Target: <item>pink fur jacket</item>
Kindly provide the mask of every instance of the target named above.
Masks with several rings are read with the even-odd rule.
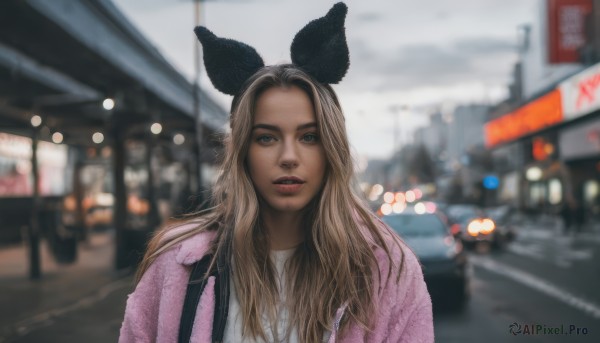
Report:
[[[119,343],[136,342],[177,342],[181,314],[190,271],[187,267],[202,258],[214,236],[214,232],[204,232],[187,239],[159,256],[146,272],[133,292],[128,297],[124,319],[120,332]],[[340,335],[336,326],[345,309],[340,308],[332,320],[334,324],[329,342],[378,342],[434,343],[432,308],[431,300],[425,284],[420,264],[412,251],[402,242],[402,251],[405,257],[400,282],[396,284],[397,270],[393,268],[390,280],[386,285],[389,263],[384,251],[379,248],[375,250],[375,255],[378,260],[383,284],[379,285],[377,276],[375,280],[376,291],[375,296],[378,309],[374,327],[370,333],[353,323]],[[191,335],[191,342],[210,343],[215,301],[214,279],[211,275],[200,299]],[[390,244],[394,260],[400,262],[401,253],[395,244]],[[183,225],[172,232],[189,229],[190,225]]]

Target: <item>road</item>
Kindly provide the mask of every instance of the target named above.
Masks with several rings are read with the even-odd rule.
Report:
[[[584,234],[569,238],[555,228],[543,229],[531,226],[520,228],[518,238],[508,246],[505,251],[488,254],[471,253],[469,257],[472,266],[471,301],[461,313],[455,313],[447,308],[435,306],[434,315],[436,342],[600,342],[600,241],[596,235]]]

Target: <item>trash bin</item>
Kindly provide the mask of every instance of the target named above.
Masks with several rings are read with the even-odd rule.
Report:
[[[54,257],[57,263],[62,264],[69,264],[74,263],[77,259],[77,241],[76,228],[68,227],[62,226],[64,225],[59,225],[54,231],[55,235],[52,244],[52,248]]]
[[[46,203],[46,205],[40,213],[40,224],[49,244],[50,250],[56,262],[60,264],[70,264],[75,262],[77,258],[77,234],[80,229],[76,227],[64,225],[62,221],[62,212],[60,206],[54,206],[55,204]]]

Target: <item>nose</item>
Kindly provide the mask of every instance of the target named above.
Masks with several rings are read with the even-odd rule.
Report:
[[[279,163],[281,167],[286,169],[293,168],[297,167],[299,162],[297,148],[293,141],[285,140],[282,145],[282,149]]]

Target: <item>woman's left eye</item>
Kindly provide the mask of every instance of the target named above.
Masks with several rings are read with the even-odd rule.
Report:
[[[306,141],[310,142],[314,142],[318,141],[318,137],[317,135],[313,133],[311,133],[304,135],[303,138]]]

